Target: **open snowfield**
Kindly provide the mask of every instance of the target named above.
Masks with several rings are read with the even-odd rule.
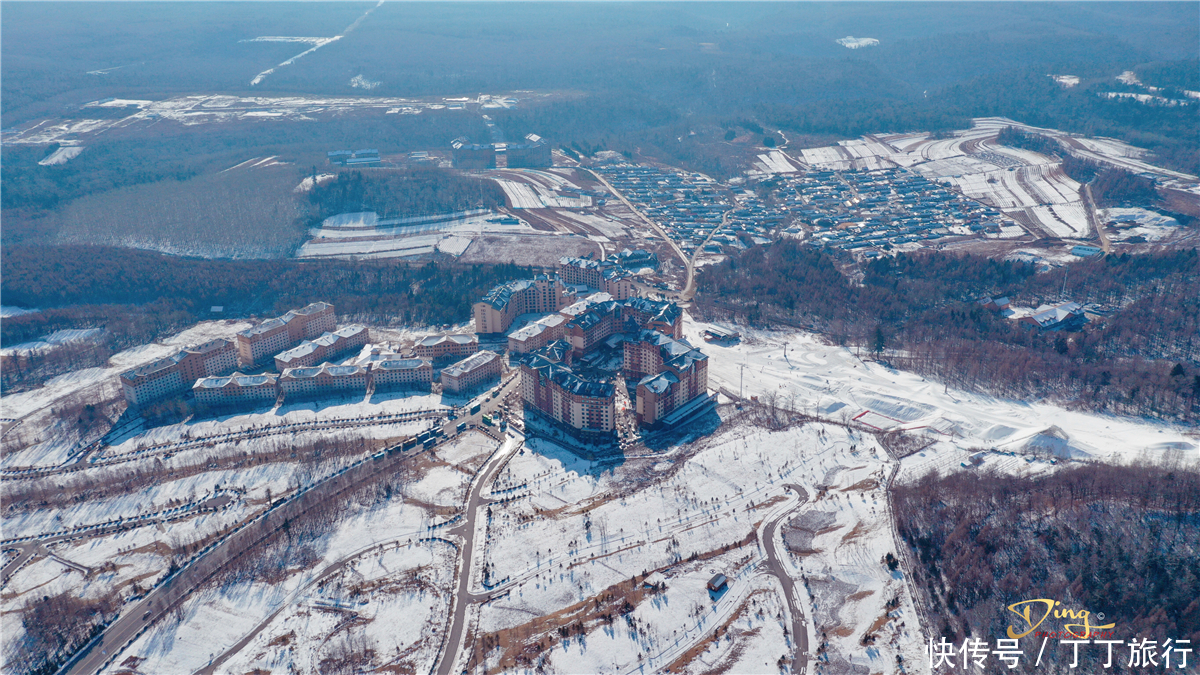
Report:
[[[321,116],[363,111],[377,111],[385,114],[390,108],[416,112],[446,108],[441,97],[411,98],[388,97],[304,96],[273,97],[265,96],[244,97],[219,94],[198,94],[151,101],[122,101],[120,106],[113,105],[116,101],[95,101],[84,107],[130,107],[130,115],[119,119],[43,120],[5,136],[5,143],[37,145],[80,141],[88,136],[134,125],[152,125],[163,119],[189,126],[262,118],[276,120],[310,121]],[[469,102],[473,105],[482,105],[495,100],[507,101],[505,107],[515,106],[515,99],[507,94],[481,94]],[[520,92],[521,99],[527,101],[554,97],[554,93]]]
[[[486,560],[508,594],[480,610],[479,630],[500,635],[523,635],[537,620],[604,597],[632,576],[655,572],[667,585],[664,593],[643,598],[631,612],[632,623],[599,626],[552,649],[550,672],[624,673],[637,671],[641,663],[655,670],[695,658],[697,672],[707,663],[743,660],[747,672],[773,672],[780,657],[794,653],[782,589],[770,568],[761,541],[765,522],[789,522],[811,511],[833,514],[813,549],[796,550],[781,562],[790,578],[843,579],[846,592],[823,591],[819,603],[827,614],[814,614],[809,594],[800,590],[794,599],[808,618],[811,650],[820,631],[841,629],[829,648],[840,660],[882,666],[902,653],[907,660],[919,657],[921,645],[916,632],[898,629],[898,621],[886,628],[889,646],[868,652],[857,641],[884,614],[884,603],[897,596],[905,599],[889,619],[914,616],[906,588],[878,562],[893,546],[882,488],[889,461],[870,434],[821,423],[774,432],[729,422],[713,434],[611,466],[588,463],[545,441],[530,441],[525,454],[512,459],[497,486],[520,486],[531,495],[509,506],[490,525]],[[745,627],[746,642],[733,645],[711,641],[712,630],[721,625]],[[717,571],[731,577],[730,589],[719,597],[710,596],[703,585]],[[804,501],[783,485],[794,484],[806,493]],[[777,533],[777,548],[784,549],[783,535]],[[750,633],[770,636],[760,643]]]
[[[492,172],[490,177],[498,183],[505,193],[512,209],[524,209],[559,208],[563,209],[578,208],[587,208],[593,205],[591,197],[569,194],[562,194],[561,190],[580,190],[579,186],[561,174],[531,169],[505,169]]]
[[[760,170],[767,174],[790,173],[794,173],[800,171],[791,158],[783,152],[778,150],[774,150],[764,154],[758,155],[756,165]]]
[[[44,166],[51,166],[64,164],[78,156],[82,153],[85,147],[81,145],[73,145],[69,146],[61,146],[45,158],[39,161],[38,164]]]
[[[1109,234],[1110,239],[1120,241],[1136,236],[1142,236],[1148,241],[1157,241],[1170,237],[1178,231],[1179,223],[1173,218],[1143,208],[1112,208],[1102,210],[1098,215],[1101,222],[1115,226],[1119,230],[1114,234]]]
[[[710,342],[703,348],[710,356],[709,387],[722,386],[737,393],[742,363],[746,365],[746,395],[796,395],[797,404],[824,414],[854,418],[869,412],[892,420],[875,426],[920,432],[938,441],[925,453],[931,463],[955,467],[966,455],[966,448],[979,447],[1017,453],[1038,450],[1038,436],[1055,427],[1063,437],[1055,452],[1056,456],[1123,463],[1142,460],[1157,462],[1175,454],[1168,449],[1172,443],[1191,452],[1184,460],[1200,463],[1200,432],[1192,428],[1131,418],[1114,417],[1074,411],[1046,403],[1032,403],[952,390],[907,372],[892,370],[875,363],[862,362],[846,349],[824,345],[809,335],[792,333],[750,332],[742,343],[729,347]],[[705,344],[701,336],[704,323],[685,321],[685,336],[695,344]],[[995,454],[995,463],[1016,470],[1024,461],[1020,459]]]

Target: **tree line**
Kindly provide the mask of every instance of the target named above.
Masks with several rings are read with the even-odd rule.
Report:
[[[698,278],[697,312],[710,317],[729,317],[756,325],[792,325],[823,332],[834,342],[877,354],[896,365],[964,388],[1018,397],[1048,396],[1086,408],[1173,418],[1195,418],[1200,390],[1200,261],[1194,248],[1135,255],[1124,254],[1079,261],[1066,267],[1039,272],[1029,263],[939,252],[920,252],[876,259],[857,269],[845,255],[784,239],[769,246],[752,248],[719,264],[702,269]],[[1007,295],[1013,305],[1033,307],[1069,300],[1100,305],[1104,313],[1075,331],[1042,331],[987,310],[975,301],[983,297]],[[859,271],[861,283],[847,275]]]
[[[330,301],[341,316],[356,320],[413,325],[439,325],[469,320],[472,305],[496,284],[532,275],[531,269],[513,265],[467,265],[449,262],[398,264],[392,261],[214,260],[178,257],[131,249],[96,246],[6,246],[0,254],[0,289],[7,304],[40,308],[38,312],[7,318],[0,327],[0,344],[7,346],[31,341],[60,329],[101,327],[106,331],[101,341],[76,349],[56,350],[43,355],[14,356],[3,361],[5,387],[12,387],[32,376],[31,384],[81,365],[94,365],[112,352],[149,341],[202,320],[275,315],[315,301]],[[225,309],[217,315],[209,311],[217,304]]]

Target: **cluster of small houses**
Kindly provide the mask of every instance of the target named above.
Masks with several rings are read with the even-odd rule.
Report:
[[[701,175],[666,171],[653,167],[624,164],[617,164],[594,169],[599,173],[643,214],[655,222],[685,250],[691,251],[700,246],[721,224],[726,212],[732,209],[721,187]],[[763,224],[762,233],[767,230]]]
[[[174,355],[122,373],[119,378],[126,400],[134,409],[192,392],[198,406],[220,408],[277,401],[281,395],[286,400],[312,399],[336,395],[358,395],[390,389],[431,389],[435,363],[455,362],[441,369],[441,384],[446,392],[468,391],[501,374],[501,357],[491,352],[480,352],[477,337],[468,335],[435,335],[416,342],[412,356],[404,356],[380,347],[363,350],[369,342],[368,330],[360,324],[336,328],[333,305],[319,301],[240,332],[232,339],[219,338],[181,350]],[[242,374],[234,369],[259,369],[272,360],[277,372]],[[349,364],[335,363],[349,354],[360,355]]]
[[[941,185],[917,174],[899,169],[885,169],[872,171],[813,171],[802,177],[788,178],[788,185],[781,193],[789,212],[798,219],[811,224],[815,231],[815,239],[834,247],[848,250],[940,238],[950,233],[949,227],[962,226],[973,232],[999,233],[1003,215],[997,210],[951,192]],[[799,228],[792,228],[786,231],[797,235]]]

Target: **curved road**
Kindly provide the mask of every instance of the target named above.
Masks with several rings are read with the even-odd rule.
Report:
[[[775,535],[781,523],[794,513],[795,509],[808,500],[806,490],[794,484],[785,484],[784,487],[793,491],[799,496],[800,502],[794,507],[785,510],[764,526],[762,540],[767,557],[768,568],[778,579],[783,587],[791,618],[791,631],[795,649],[792,673],[805,673],[809,651],[808,634],[805,628],[803,611],[796,604],[797,596],[794,589],[794,581],[787,572],[781,556],[776,548]]]
[[[465,511],[464,521],[447,532],[461,537],[458,583],[454,594],[450,629],[445,640],[443,652],[435,671],[439,675],[449,675],[460,653],[466,624],[466,613],[471,604],[490,598],[490,594],[477,595],[470,592],[470,583],[478,507],[492,501],[482,496],[485,488],[493,482],[499,472],[513,455],[523,444],[522,440],[509,439],[479,470],[471,486]]]

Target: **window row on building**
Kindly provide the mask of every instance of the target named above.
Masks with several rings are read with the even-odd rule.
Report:
[[[285,400],[298,400],[318,398],[335,395],[360,394],[365,396],[368,391],[380,391],[390,389],[428,389],[432,381],[432,366],[427,359],[384,358],[359,365],[338,365],[327,363],[316,366],[285,369],[282,374],[245,375],[238,373],[226,376],[201,378],[191,386],[197,403],[203,406],[217,408],[276,401],[281,394]]]
[[[277,354],[274,359],[277,370],[281,372],[288,368],[308,367],[334,359],[352,350],[362,348],[368,341],[368,330],[362,325],[351,325],[331,332],[327,332],[312,340],[305,340],[295,347]]]
[[[127,403],[133,409],[172,397],[186,391],[198,378],[228,373],[237,367],[237,350],[233,341],[226,339],[216,339],[202,344],[186,348],[173,355],[122,373],[119,378]]]
[[[242,366],[251,367],[264,362],[267,358],[294,347],[304,340],[308,340],[336,329],[334,309],[329,303],[317,302],[300,309],[290,311],[280,317],[269,319],[249,329],[239,332],[236,337],[238,357]]]

